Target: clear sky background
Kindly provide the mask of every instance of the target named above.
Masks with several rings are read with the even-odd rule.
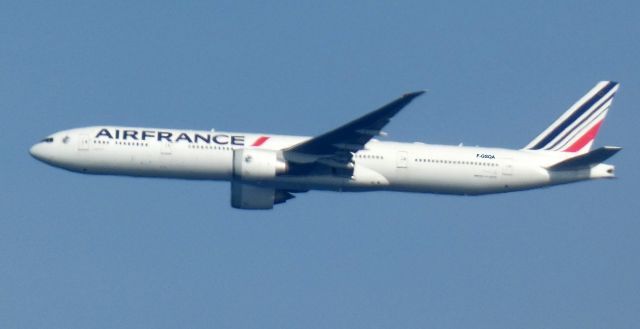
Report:
[[[261,2],[251,3],[195,1],[4,1],[0,3],[0,126],[1,130],[0,213],[0,328],[637,328],[640,318],[640,239],[638,101],[640,94],[640,4],[636,1],[515,1]],[[386,130],[392,140],[521,148],[599,81],[612,79],[622,84],[596,144],[626,148],[609,162],[616,165],[619,179],[584,183],[512,194],[480,197],[459,197],[379,192],[359,194],[309,192],[270,211],[238,211],[229,207],[229,183],[77,175],[45,165],[28,156],[29,146],[49,134],[67,128],[103,124],[264,132],[305,135],[319,134],[374,109],[408,91],[430,89],[393,120]]]

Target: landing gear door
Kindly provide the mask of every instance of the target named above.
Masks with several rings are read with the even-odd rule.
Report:
[[[78,150],[83,151],[89,151],[90,139],[88,135],[81,135],[79,136],[78,145]]]
[[[398,151],[397,154],[397,168],[407,168],[408,166],[408,152],[406,151]]]

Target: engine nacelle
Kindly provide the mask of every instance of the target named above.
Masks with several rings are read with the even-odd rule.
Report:
[[[283,203],[294,197],[291,193],[266,186],[259,186],[249,183],[245,183],[238,181],[231,181],[231,206],[235,208],[244,209],[272,209],[275,204]]]
[[[233,154],[233,174],[235,180],[256,182],[257,181],[264,181],[273,180],[277,174],[281,174],[286,172],[287,168],[286,162],[282,160],[278,159],[277,151],[260,149],[236,149]]]

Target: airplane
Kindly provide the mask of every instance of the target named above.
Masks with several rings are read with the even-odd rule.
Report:
[[[601,81],[541,133],[522,149],[515,149],[437,145],[381,141],[374,137],[387,135],[382,130],[390,120],[424,91],[408,93],[380,108],[330,131],[314,137],[251,133],[108,126],[85,127],[56,132],[31,147],[30,154],[44,163],[77,173],[222,181],[231,181],[231,207],[242,209],[270,209],[293,198],[295,194],[315,190],[355,192],[374,191],[394,191],[459,195],[480,195],[527,190],[581,181],[615,177],[615,166],[602,163],[619,151],[620,147],[607,146],[590,150],[620,85],[616,81]]]

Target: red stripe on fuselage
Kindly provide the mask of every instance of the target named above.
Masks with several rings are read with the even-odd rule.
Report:
[[[601,120],[588,131],[581,137],[572,145],[563,151],[568,152],[574,152],[578,151],[584,147],[587,144],[593,140],[594,140],[598,132],[600,127],[603,122],[603,120]]]
[[[265,143],[270,137],[266,136],[260,136],[251,146],[258,147]]]

